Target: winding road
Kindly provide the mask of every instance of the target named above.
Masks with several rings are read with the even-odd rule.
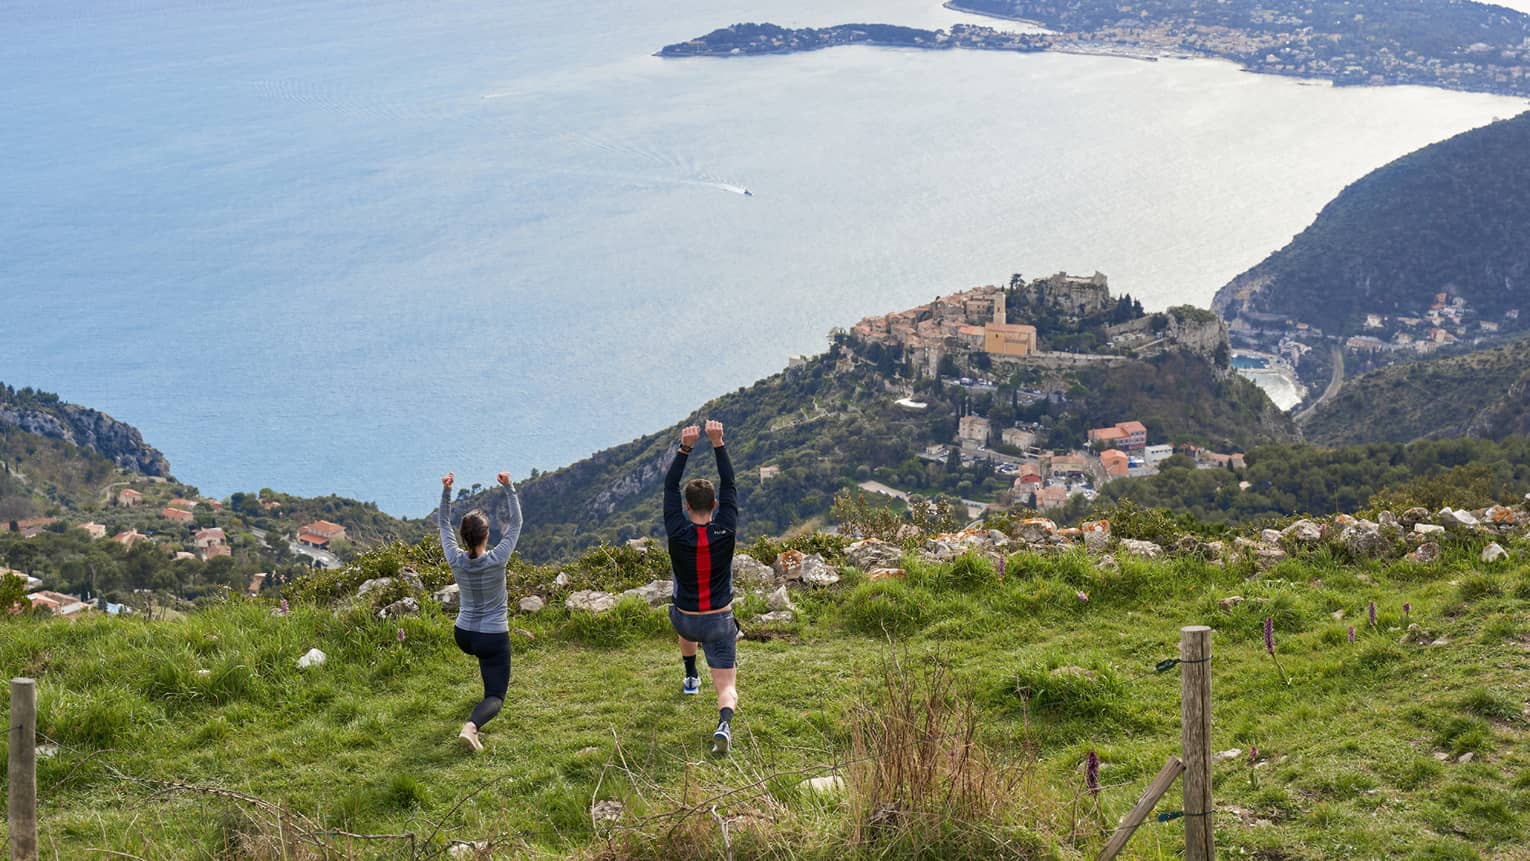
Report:
[[[1308,420],[1317,408],[1337,395],[1342,386],[1344,377],[1344,362],[1342,345],[1335,345],[1332,349],[1332,358],[1333,370],[1329,384],[1321,396],[1311,404],[1297,413],[1293,414],[1293,419],[1298,425]]]

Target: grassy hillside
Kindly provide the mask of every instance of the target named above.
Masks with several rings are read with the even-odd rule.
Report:
[[[1526,859],[1530,829],[1530,768],[1525,691],[1530,689],[1530,546],[1510,541],[1510,562],[1477,563],[1479,539],[1447,540],[1440,562],[1348,561],[1325,545],[1259,573],[1247,560],[1213,564],[1194,554],[1103,568],[1082,552],[1009,554],[1004,577],[974,556],[943,564],[907,563],[907,579],[869,583],[854,569],[833,590],[794,593],[799,620],[769,628],[753,621],[764,602],[745,600],[736,752],[724,761],[705,755],[712,697],[681,698],[678,663],[662,612],[631,602],[604,616],[567,613],[549,582],[557,568],[516,568],[511,585],[549,594],[549,610],[514,619],[515,672],[505,713],[486,729],[487,752],[470,758],[452,737],[477,694],[476,669],[451,643],[451,620],[433,608],[398,622],[301,603],[286,617],[267,604],[234,602],[171,624],[101,618],[64,625],[22,618],[0,623],[0,664],[40,680],[40,732],[59,749],[39,762],[43,857],[250,858],[435,858],[450,840],[494,841],[494,858],[724,858],[722,824],[735,858],[1089,858],[1179,741],[1177,674],[1153,672],[1155,662],[1175,654],[1180,625],[1213,625],[1213,749],[1240,751],[1215,767],[1216,837],[1225,857],[1281,858]],[[622,549],[567,562],[576,588],[641,583],[665,560]],[[928,795],[903,782],[902,803],[877,802],[867,763],[895,761],[939,772]],[[430,545],[373,553],[351,579],[410,566],[439,582],[439,551]],[[1175,858],[1183,827],[1178,823],[1145,825],[1124,857]],[[838,768],[849,780],[845,798],[806,794],[797,783]],[[1084,787],[1080,767],[1090,750],[1102,759],[1098,803]],[[352,841],[334,832],[416,835],[414,855],[399,840]],[[917,708],[924,731],[898,734],[889,718]],[[325,666],[300,672],[295,659],[312,646],[329,653]],[[621,801],[614,823],[594,822],[593,803]],[[1272,619],[1279,670],[1261,642],[1264,618]],[[326,856],[303,838],[318,833],[335,850]],[[922,737],[926,756],[891,742]],[[1176,788],[1158,809],[1179,810]],[[832,560],[842,542],[818,541]],[[1426,632],[1401,643],[1410,622]]]
[[[1284,247],[1219,290],[1213,305],[1228,320],[1245,311],[1277,314],[1318,327],[1330,335],[1360,332],[1366,313],[1421,316],[1439,291],[1464,298],[1483,320],[1500,321],[1511,328],[1530,325],[1530,161],[1522,156],[1530,147],[1529,113],[1467,132],[1402,157],[1358,180],[1322,209],[1315,222]],[[1504,312],[1522,308],[1518,320],[1504,320]]]
[[[1416,439],[1472,436],[1498,439],[1511,434],[1530,433],[1530,338],[1487,350],[1393,365],[1347,381],[1336,398],[1320,406],[1302,428],[1307,440],[1324,445],[1342,445],[1369,442],[1408,442]]]

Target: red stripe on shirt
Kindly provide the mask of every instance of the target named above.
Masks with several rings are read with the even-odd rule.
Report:
[[[706,526],[698,526],[697,533],[696,566],[698,602],[698,610],[704,611],[712,609],[710,598],[711,561],[710,557],[709,538]]]

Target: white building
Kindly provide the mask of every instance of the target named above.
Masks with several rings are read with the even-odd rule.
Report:
[[[1156,466],[1166,460],[1173,455],[1173,448],[1172,444],[1162,444],[1158,445],[1149,445],[1144,448],[1144,457],[1146,465],[1150,468],[1156,468]]]

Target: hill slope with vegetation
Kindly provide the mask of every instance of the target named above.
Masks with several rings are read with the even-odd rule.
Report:
[[[767,571],[742,588],[741,701],[730,758],[707,758],[711,697],[684,697],[665,614],[634,597],[601,614],[563,607],[575,590],[639,586],[669,567],[662,549],[604,548],[552,567],[511,566],[511,597],[545,597],[548,609],[512,620],[516,667],[504,712],[485,728],[486,753],[474,758],[457,747],[454,733],[479,693],[476,669],[452,644],[451,617],[427,597],[448,575],[434,543],[371,551],[346,570],[311,580],[284,614],[272,601],[233,600],[173,623],[99,617],[66,623],[0,613],[0,664],[39,680],[39,736],[53,748],[37,762],[43,857],[434,859],[463,844],[462,857],[622,859],[1079,859],[1093,857],[1168,755],[1179,751],[1179,680],[1153,664],[1175,654],[1182,624],[1213,627],[1213,751],[1233,751],[1215,764],[1216,837],[1223,854],[1267,858],[1520,859],[1530,831],[1530,752],[1525,691],[1530,689],[1530,551],[1521,526],[1459,527],[1426,537],[1371,523],[1366,543],[1344,538],[1358,523],[1293,524],[1280,543],[1179,541],[1152,518],[1125,519],[1089,550],[1037,524],[994,521],[995,533],[909,537],[900,547],[810,535],[790,546],[821,554],[841,579],[829,587],[785,581],[790,619],[762,619],[776,577]],[[1122,858],[1175,857],[1182,825],[1147,824]],[[407,568],[421,576],[420,614],[380,619],[373,605],[395,599]],[[365,601],[352,597],[363,579],[395,578]],[[804,779],[839,776],[844,788],[820,795]],[[325,664],[300,670],[297,659],[313,647],[327,653]],[[874,581],[871,559],[900,565],[901,574]],[[1506,559],[1482,561],[1487,541],[1507,547]],[[766,560],[786,546],[757,543],[749,551]],[[1480,519],[1530,518],[1523,508]],[[1176,551],[1128,543],[1152,537]],[[1085,773],[1091,754],[1100,762],[1097,781]],[[1175,789],[1158,810],[1179,810]]]
[[[1187,458],[1175,457],[1161,465],[1158,475],[1106,484],[1095,507],[1095,514],[1107,517],[1118,503],[1128,502],[1142,508],[1171,510],[1207,523],[1256,524],[1307,513],[1325,515],[1405,502],[1409,505],[1482,507],[1497,501],[1520,499],[1530,488],[1530,437],[1519,436],[1498,442],[1470,439],[1426,440],[1407,445],[1375,443],[1328,450],[1313,445],[1269,445],[1250,449],[1243,469],[1199,469]]]
[[[1303,426],[1305,438],[1320,445],[1341,445],[1368,442],[1406,442],[1418,439],[1465,437],[1499,439],[1509,435],[1530,433],[1530,338],[1488,349],[1388,366],[1347,381],[1336,397],[1318,406]]]
[[[1149,425],[1153,439],[1235,448],[1296,439],[1294,427],[1256,386],[1189,353],[1173,353],[1113,367],[1084,369],[1063,375],[1065,396],[1022,407],[1010,397],[1031,378],[1019,373],[992,391],[974,393],[951,382],[902,379],[891,362],[880,368],[854,356],[843,343],[806,363],[709,402],[672,427],[600,453],[565,468],[533,477],[521,485],[525,522],[520,552],[534,560],[557,559],[599,543],[661,536],[660,494],[663,475],[682,426],[707,417],[725,422],[729,449],[738,477],[745,536],[774,535],[822,522],[840,489],[871,479],[910,493],[987,499],[1008,489],[1013,479],[996,475],[989,465],[938,464],[917,457],[927,445],[951,443],[964,408],[988,416],[996,427],[1017,420],[1040,422],[1057,447],[1082,446],[1086,430],[1136,416]],[[709,455],[693,459],[688,475],[716,477]],[[895,403],[908,392],[926,408],[912,411]],[[762,481],[759,469],[779,466],[776,476]],[[482,499],[474,496],[457,504],[464,510]]]
[[[16,389],[0,382],[0,431],[13,429],[56,439],[95,453],[112,461],[118,466],[148,476],[170,478],[170,466],[163,454],[146,443],[137,429],[96,410],[62,401],[57,395],[28,388]]]
[[[1530,112],[1435,143],[1371,172],[1345,189],[1319,213],[1315,221],[1287,245],[1219,290],[1212,306],[1229,320],[1246,313],[1274,314],[1314,326],[1331,335],[1360,332],[1367,314],[1423,316],[1440,292],[1463,299],[1481,320],[1502,324],[1505,331],[1530,325],[1530,158]]]

